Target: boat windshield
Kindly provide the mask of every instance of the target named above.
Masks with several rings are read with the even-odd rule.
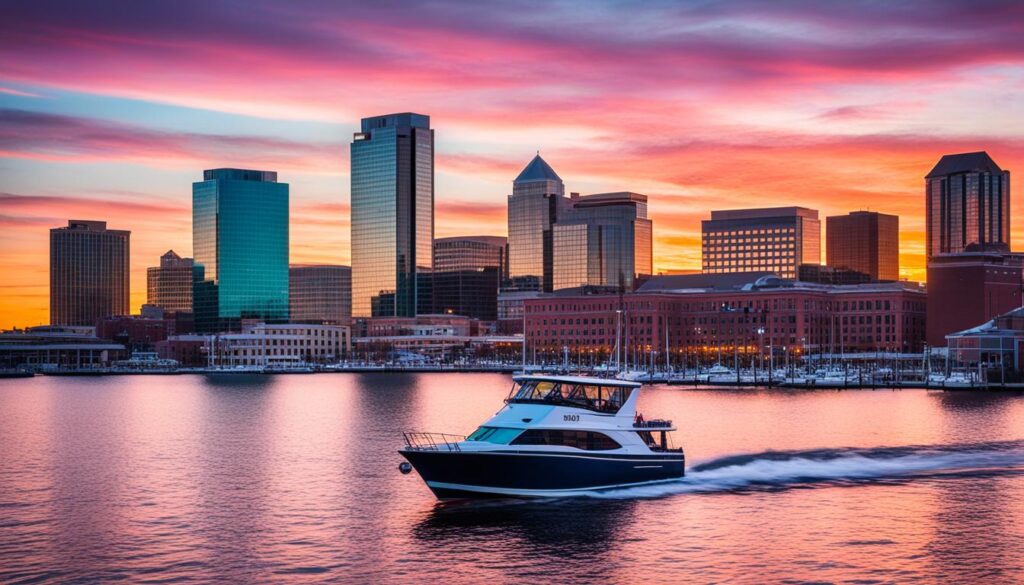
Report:
[[[508,401],[515,403],[541,403],[573,406],[604,413],[615,413],[619,411],[633,391],[633,387],[607,386],[540,380],[524,380],[514,387]]]

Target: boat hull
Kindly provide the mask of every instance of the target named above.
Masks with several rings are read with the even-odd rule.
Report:
[[[479,452],[404,449],[399,452],[408,460],[439,499],[498,497],[562,497],[576,495],[584,492],[640,485],[680,478],[684,475],[685,460],[681,451],[644,455],[538,452],[512,450]]]

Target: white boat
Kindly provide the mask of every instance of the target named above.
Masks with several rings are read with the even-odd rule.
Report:
[[[717,363],[701,376],[701,381],[710,384],[735,384],[738,380],[737,373],[732,369]]]
[[[527,375],[514,377],[515,384],[502,409],[467,437],[430,433],[404,433],[406,445],[398,451],[407,461],[399,467],[404,473],[415,469],[439,499],[490,497],[565,497],[587,492],[653,483],[683,477],[685,460],[682,448],[672,448],[668,434],[674,430],[670,421],[645,420],[635,412],[641,384],[621,380],[578,377]]]

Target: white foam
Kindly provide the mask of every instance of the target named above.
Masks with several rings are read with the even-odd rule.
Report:
[[[678,480],[638,487],[587,493],[587,497],[620,499],[657,497],[676,494],[727,491],[754,487],[783,488],[790,485],[851,480],[898,478],[929,472],[1010,469],[1024,465],[1024,448],[1001,451],[986,450],[974,451],[936,452],[932,450],[896,456],[873,456],[869,453],[860,452],[840,453],[827,459],[814,459],[796,454],[787,458],[781,458],[776,454],[766,454],[763,459],[754,454],[749,461],[714,468],[688,472],[687,476]]]

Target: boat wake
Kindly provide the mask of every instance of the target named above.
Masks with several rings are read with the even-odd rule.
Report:
[[[1024,441],[937,446],[822,449],[798,451],[768,451],[763,453],[728,456],[701,463],[690,468],[685,478],[649,485],[587,493],[588,497],[617,499],[648,498],[687,493],[785,490],[799,486],[824,485],[854,485],[868,482],[899,481],[941,476],[1024,474]]]

